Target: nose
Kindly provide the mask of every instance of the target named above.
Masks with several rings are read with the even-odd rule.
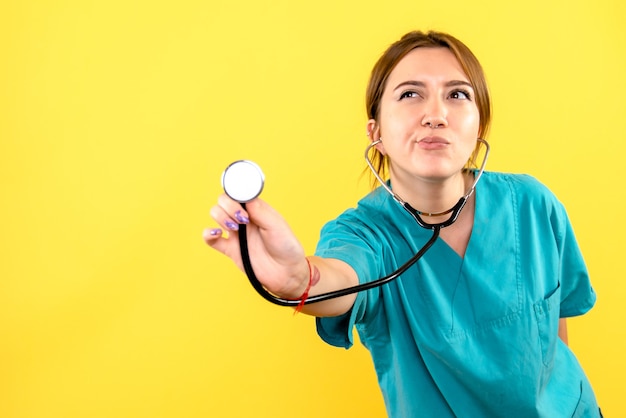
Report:
[[[445,105],[441,99],[432,97],[426,104],[424,108],[424,113],[422,119],[422,125],[429,128],[434,129],[445,127],[448,125],[447,120],[447,110]]]

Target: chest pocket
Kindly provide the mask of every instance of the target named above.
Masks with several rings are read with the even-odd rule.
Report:
[[[492,280],[482,281],[484,277],[461,273],[459,277],[455,288],[445,302],[448,306],[447,312],[441,312],[442,316],[440,332],[448,339],[462,338],[469,334],[474,334],[484,329],[497,328],[508,324],[516,318],[522,308],[522,301],[518,276],[514,274],[497,276]]]

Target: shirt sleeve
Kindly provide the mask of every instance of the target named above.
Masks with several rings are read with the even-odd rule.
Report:
[[[557,244],[559,248],[560,262],[560,275],[561,293],[560,316],[562,318],[582,315],[591,309],[594,305],[596,301],[596,295],[592,287],[586,265],[578,244],[570,221],[563,206],[559,203],[557,210],[555,212],[559,220],[560,227],[557,237]]]
[[[371,272],[376,272],[380,270],[376,256],[376,250],[371,243],[376,242],[372,237],[373,232],[363,225],[352,221],[348,213],[337,219],[326,224],[321,232],[321,237],[316,250],[315,255],[319,257],[337,259],[349,264],[355,271],[361,283],[366,278],[371,276]],[[357,293],[355,302],[351,310],[341,316],[317,318],[316,323],[318,335],[326,342],[331,345],[348,349],[354,344],[353,328],[358,322],[362,321],[367,311],[366,306],[374,301],[377,297],[378,289],[373,289]]]

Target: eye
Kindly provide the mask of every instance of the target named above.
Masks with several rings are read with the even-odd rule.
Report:
[[[410,91],[406,91],[402,92],[399,98],[399,100],[402,100],[406,98],[414,98],[419,96],[417,92],[409,90]]]
[[[459,89],[460,90],[455,90],[450,93],[450,97],[453,99],[466,100],[471,100],[471,95],[468,91]]]

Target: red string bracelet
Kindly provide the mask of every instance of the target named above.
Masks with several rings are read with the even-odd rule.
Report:
[[[300,302],[295,309],[294,315],[300,312],[303,308],[308,297],[311,287],[317,284],[320,279],[320,275],[319,271],[316,266],[312,266],[308,258],[304,258],[306,259],[309,270],[309,280],[306,288],[302,295],[298,298],[293,300],[300,300]]]

